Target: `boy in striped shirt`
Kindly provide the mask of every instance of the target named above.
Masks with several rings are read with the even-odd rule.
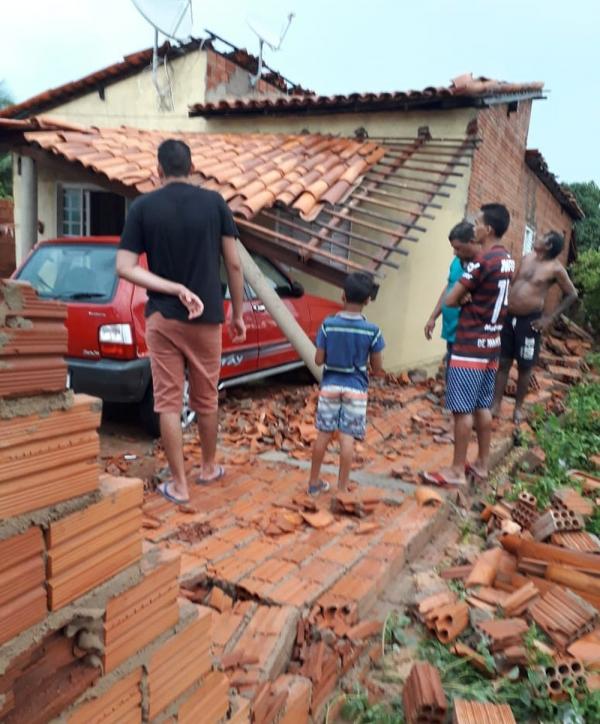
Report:
[[[339,432],[340,456],[338,486],[341,491],[347,488],[352,462],[355,439],[362,440],[365,434],[368,391],[368,364],[375,375],[383,372],[382,351],[385,345],[381,332],[377,325],[369,322],[362,313],[363,308],[375,295],[376,289],[372,277],[366,273],[356,272],[349,274],[345,281],[343,296],[344,307],[342,311],[325,319],[317,335],[316,364],[324,367],[316,417],[318,435],[313,447],[312,462],[309,485],[309,494],[316,495],[329,489],[329,485],[318,478],[328,444],[334,432]]]

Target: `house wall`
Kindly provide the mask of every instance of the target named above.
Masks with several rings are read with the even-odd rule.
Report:
[[[434,368],[445,353],[445,343],[439,338],[440,322],[432,342],[425,339],[423,329],[445,283],[452,254],[447,236],[451,227],[463,218],[466,208],[470,174],[470,167],[460,167],[463,177],[451,177],[455,187],[444,189],[450,193],[448,198],[437,197],[436,201],[444,208],[431,210],[434,220],[420,219],[418,223],[426,227],[426,231],[414,235],[420,237],[417,243],[405,241],[401,245],[409,252],[408,256],[392,255],[391,259],[399,264],[399,270],[382,267],[385,274],[376,300],[366,307],[366,315],[382,328],[386,340],[385,367],[391,371],[417,367]],[[206,130],[210,132],[276,132],[299,133],[305,130],[309,132],[353,136],[356,129],[364,127],[370,136],[415,137],[420,126],[428,125],[433,137],[465,139],[467,125],[476,112],[470,108],[440,112],[337,114],[308,116],[252,117],[233,119],[209,119]],[[292,269],[292,276],[302,282],[308,292],[339,301],[340,289]],[[373,237],[373,231],[364,229],[355,223],[351,226],[355,232]],[[410,197],[409,191],[402,194]],[[372,252],[373,248],[364,247]]]
[[[165,68],[163,62],[159,63],[158,79],[161,87],[168,91],[170,80],[169,107],[162,106],[152,79],[151,66],[136,74],[106,86],[103,99],[94,91],[56,107],[48,115],[77,123],[102,127],[111,127],[123,125],[149,129],[188,130],[203,130],[196,120],[188,117],[188,105],[205,97],[206,83],[207,55],[206,51],[195,51],[176,58],[169,59]]]
[[[474,156],[468,199],[469,209],[476,209],[485,203],[498,201],[506,205],[511,215],[510,227],[504,239],[505,244],[517,261],[522,255],[526,225],[534,229],[537,239],[550,230],[559,230],[565,236],[565,248],[560,258],[565,265],[574,222],[544,185],[525,163],[525,153],[532,105],[532,101],[520,102],[517,112],[507,114],[507,106],[497,106],[478,114],[479,135],[483,141]],[[547,310],[552,309],[560,299],[560,290],[553,288],[547,299]]]

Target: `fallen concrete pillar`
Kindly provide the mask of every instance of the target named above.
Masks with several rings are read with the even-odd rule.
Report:
[[[17,266],[21,263],[37,242],[38,238],[38,189],[37,166],[34,160],[26,156],[22,156],[20,166],[22,179],[21,188],[22,192],[21,205],[21,227],[16,229],[16,262]]]

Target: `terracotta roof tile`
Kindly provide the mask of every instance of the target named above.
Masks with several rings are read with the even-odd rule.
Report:
[[[198,182],[222,193],[235,212],[248,219],[277,203],[293,207],[306,218],[313,218],[325,203],[335,203],[386,151],[374,143],[320,135],[171,133],[127,128],[100,129],[93,127],[62,130],[60,121],[33,119],[26,121],[0,121],[0,127],[11,131],[24,129],[25,140],[51,154],[77,163],[134,192],[146,192],[158,186],[155,151],[159,144],[168,137],[181,138],[191,146]]]
[[[576,220],[583,219],[585,215],[583,210],[575,197],[568,187],[560,183],[554,174],[549,171],[546,161],[540,151],[535,149],[527,149],[525,156],[525,161],[530,168],[548,189],[570,216]]]
[[[201,116],[252,113],[295,113],[299,110],[320,112],[327,111],[394,110],[403,110],[408,105],[435,105],[442,101],[453,101],[458,105],[467,105],[476,99],[506,95],[520,95],[540,98],[544,86],[543,82],[513,83],[481,77],[473,77],[471,73],[466,73],[453,79],[448,87],[427,87],[421,90],[414,90],[374,93],[358,93],[323,96],[314,94],[270,96],[255,96],[243,98],[229,98],[214,102],[193,104],[190,108],[190,116]]]

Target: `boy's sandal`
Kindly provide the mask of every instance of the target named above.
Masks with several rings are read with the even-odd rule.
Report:
[[[225,468],[221,465],[217,465],[216,468],[217,471],[216,474],[209,478],[203,478],[200,476],[195,479],[196,484],[201,485],[206,485],[217,481],[221,479],[225,474]]]
[[[325,481],[319,480],[317,485],[313,486],[309,486],[308,491],[309,495],[315,496],[329,491],[330,487],[329,483]]]

